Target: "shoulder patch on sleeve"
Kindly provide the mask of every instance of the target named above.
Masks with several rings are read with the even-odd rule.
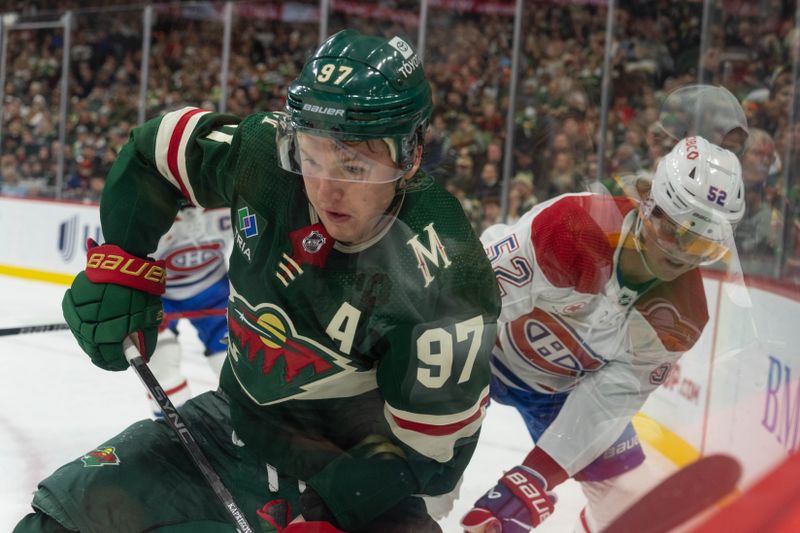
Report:
[[[707,304],[700,271],[696,269],[690,271],[671,282],[661,284],[649,291],[635,303],[637,309],[654,330],[666,349],[672,352],[686,352],[697,342],[708,320]]]

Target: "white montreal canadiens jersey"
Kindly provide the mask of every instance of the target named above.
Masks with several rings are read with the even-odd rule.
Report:
[[[165,260],[167,271],[167,280],[164,298],[172,300],[184,300],[199,294],[224,277],[227,271],[226,260],[232,241],[232,231],[229,211],[225,209],[186,208],[180,211],[172,227],[160,240],[154,258]]]
[[[633,289],[622,285],[617,266],[622,247],[632,245],[631,232],[637,217],[636,205],[631,199],[588,193],[564,195],[536,206],[512,226],[496,225],[486,230],[481,239],[490,258],[501,292],[503,303],[498,329],[498,341],[492,357],[492,375],[511,389],[547,394],[570,393],[561,411],[537,443],[572,476],[605,451],[617,439],[648,396],[666,378],[673,363],[698,340],[707,320],[707,310],[700,272],[694,269],[673,281]]]

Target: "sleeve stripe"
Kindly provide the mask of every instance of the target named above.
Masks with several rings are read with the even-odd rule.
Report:
[[[194,109],[181,116],[177,124],[170,140],[168,152],[168,165],[171,171],[179,183],[184,196],[190,200],[192,204],[198,205],[194,192],[189,181],[186,166],[186,147],[193,131],[202,115],[209,113],[200,109]]]
[[[391,414],[392,419],[399,427],[433,435],[443,435],[455,432],[464,426],[468,425],[481,416],[481,412],[489,402],[489,388],[488,386],[481,392],[479,401],[467,410],[449,415],[428,415],[399,410],[387,404],[388,410]]]
[[[401,428],[433,436],[442,436],[451,434],[456,432],[483,416],[483,410],[489,401],[488,393],[482,399],[477,409],[473,411],[471,415],[459,421],[445,424],[439,424],[419,422],[398,417],[395,413],[391,413],[396,424]]]
[[[186,161],[185,152],[188,141],[201,117],[209,112],[198,108],[186,107],[180,110],[168,113],[162,118],[158,131],[156,141],[156,150],[155,157],[158,170],[171,184],[180,189],[183,195],[194,204],[198,205],[186,171]]]
[[[222,131],[215,130],[206,135],[206,139],[212,140],[218,142],[230,144],[232,143],[233,135],[222,132]]]
[[[455,444],[458,439],[473,435],[479,430],[489,402],[489,387],[487,386],[481,394],[480,400],[471,408],[458,414],[441,416],[431,415],[421,415],[397,410],[386,404],[385,409],[385,415],[392,431],[399,440],[414,449],[421,454],[441,462],[449,461],[453,457]]]

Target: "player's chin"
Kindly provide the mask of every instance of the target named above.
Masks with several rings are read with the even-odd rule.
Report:
[[[359,242],[361,240],[361,233],[360,228],[353,224],[346,224],[330,223],[325,224],[326,229],[334,240],[344,243],[349,243],[353,244]]]
[[[693,264],[680,261],[670,257],[664,257],[659,261],[660,271],[657,273],[663,281],[671,281],[695,267]]]

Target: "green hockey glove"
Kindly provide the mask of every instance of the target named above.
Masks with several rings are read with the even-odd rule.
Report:
[[[103,369],[116,371],[125,370],[128,364],[123,352],[122,342],[129,334],[136,333],[139,347],[146,360],[155,350],[158,328],[164,316],[160,296],[164,292],[166,276],[164,262],[138,258],[113,245],[98,246],[92,239],[88,244],[87,268],[77,276],[63,298],[62,307],[65,319],[81,347],[89,356],[94,364]]]

